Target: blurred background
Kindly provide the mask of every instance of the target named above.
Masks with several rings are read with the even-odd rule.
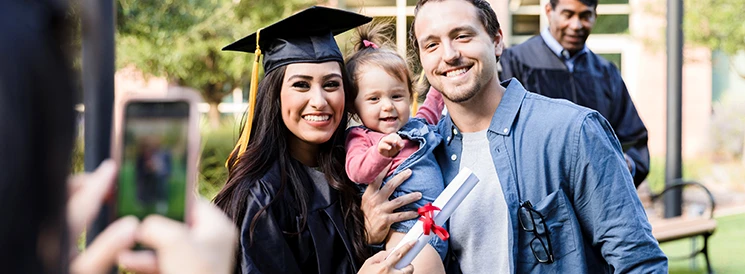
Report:
[[[203,97],[199,109],[203,113],[199,189],[201,195],[211,199],[227,180],[227,171],[224,162],[237,139],[246,104],[253,54],[219,51],[223,46],[256,30],[311,5],[324,5],[362,13],[395,24],[396,28],[390,34],[400,54],[411,57],[407,35],[413,16],[415,0],[209,0],[156,1],[114,0],[116,10],[115,33],[116,59],[115,89],[116,99],[126,93],[164,93],[187,89],[197,91]],[[704,184],[711,192],[716,202],[715,218],[718,227],[708,243],[712,267],[718,273],[745,273],[745,261],[740,258],[745,252],[745,196],[745,12],[745,0],[684,0],[684,37],[682,94],[682,136],[683,178]],[[639,189],[640,196],[650,208],[650,219],[655,216],[654,203],[644,198],[663,190],[665,184],[666,84],[665,19],[667,2],[663,0],[600,0],[597,10],[598,18],[586,46],[617,65],[639,113],[649,132],[649,146],[651,157],[651,173]],[[507,46],[519,44],[548,26],[543,7],[549,0],[489,0],[498,15]],[[662,243],[663,250],[670,256],[684,255],[704,244],[699,237]],[[706,266],[700,254],[695,260],[671,260],[670,273],[706,273]],[[83,106],[80,100],[80,131],[73,170],[83,171]],[[697,206],[685,206],[703,196],[694,191],[684,195],[684,215],[697,215],[704,211]],[[71,49],[80,53],[81,37],[79,27]],[[349,46],[348,35],[339,35],[337,39],[343,51]],[[69,16],[74,20],[80,17],[81,7],[73,7]],[[75,62],[78,72],[82,67],[79,54]],[[418,72],[416,59],[411,66]]]

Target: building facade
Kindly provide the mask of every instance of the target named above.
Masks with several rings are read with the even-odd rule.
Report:
[[[601,0],[597,8],[598,15],[595,26],[586,45],[594,52],[614,63],[620,70],[639,113],[649,132],[649,146],[652,157],[664,157],[666,135],[666,71],[664,2],[657,0]],[[709,122],[712,108],[712,59],[710,50],[702,48],[684,48],[683,86],[683,156],[687,158],[696,157],[708,149]],[[489,0],[499,19],[506,46],[516,45],[535,35],[548,26],[544,7],[549,0]],[[414,13],[415,0],[337,0],[329,3],[333,6],[396,22],[395,39],[399,53],[403,55],[407,53],[407,35]]]

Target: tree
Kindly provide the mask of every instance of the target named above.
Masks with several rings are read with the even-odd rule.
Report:
[[[731,58],[740,52],[745,51],[745,22],[745,12],[743,12],[743,0],[685,0],[684,33],[686,40],[695,44],[704,46],[714,50],[720,50],[729,56],[732,67],[738,74],[741,78],[745,79],[745,71],[738,71]]]
[[[307,6],[312,2],[308,0],[288,0],[282,1],[262,0],[117,0],[117,63],[119,67],[133,65],[146,74],[165,77],[172,83],[193,88],[199,91],[204,99],[210,106],[209,116],[210,124],[215,129],[219,124],[219,114],[217,106],[233,89],[249,85],[252,55],[222,52],[221,48],[234,41],[303,7]]]

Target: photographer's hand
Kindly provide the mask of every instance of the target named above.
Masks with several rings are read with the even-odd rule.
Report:
[[[157,215],[151,215],[144,220],[137,233],[136,240],[146,246],[153,249],[153,251],[131,251],[123,253],[119,258],[119,263],[127,270],[139,273],[206,273],[227,274],[232,273],[234,266],[234,254],[238,237],[237,229],[230,219],[218,208],[206,201],[198,200],[195,204],[191,226]]]
[[[116,164],[110,160],[106,160],[92,173],[73,176],[68,182],[68,191],[67,214],[70,231],[70,243],[76,243],[86,225],[92,221],[97,215],[105,198],[113,185],[117,171]],[[84,252],[76,256],[77,250],[74,244],[72,249],[73,260],[70,266],[70,273],[105,273],[114,265],[120,253],[133,247],[135,243],[134,238],[139,221],[134,217],[126,217],[118,220],[110,225],[96,237],[94,241],[88,246]]]

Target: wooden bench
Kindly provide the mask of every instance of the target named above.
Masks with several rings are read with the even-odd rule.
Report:
[[[713,234],[716,229],[717,223],[713,216],[715,206],[715,202],[713,196],[707,188],[700,183],[689,181],[676,180],[674,184],[667,186],[661,193],[649,195],[649,199],[653,205],[657,201],[668,191],[674,189],[680,189],[684,190],[688,186],[693,186],[701,188],[708,198],[709,209],[707,214],[698,216],[691,216],[694,214],[685,214],[679,217],[665,218],[649,216],[652,227],[653,235],[660,243],[687,238],[703,237],[703,246],[699,249],[694,250],[690,255],[673,259],[692,259],[700,253],[704,255],[705,260],[708,273],[713,273],[709,259],[708,248],[708,238]]]

